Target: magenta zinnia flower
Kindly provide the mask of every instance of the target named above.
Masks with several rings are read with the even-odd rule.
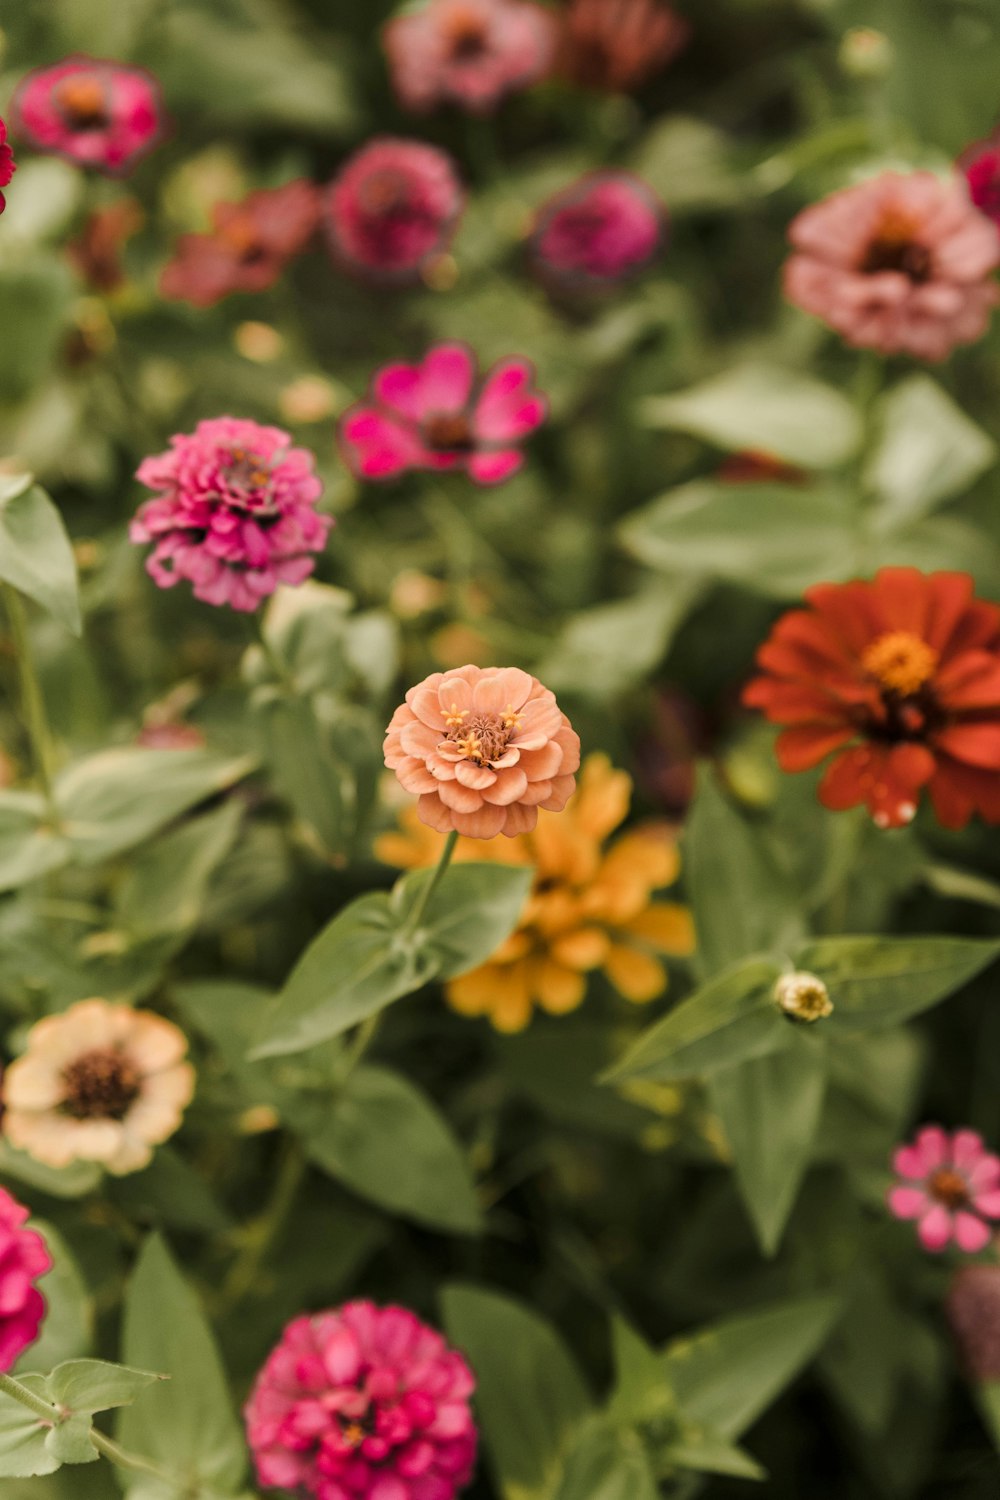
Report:
[[[173,259],[164,267],[160,281],[161,295],[207,308],[234,292],[257,293],[275,284],[288,262],[305,249],[317,226],[319,215],[319,194],[313,183],[297,178],[277,188],[254,191],[239,203],[217,203],[212,210],[212,232],[184,234],[178,238]]]
[[[0,118],[0,188],[6,187],[10,182],[16,169],[12,149],[7,142],[7,131],[4,121]],[[6,205],[4,194],[0,190],[0,214],[5,209]]]
[[[826,321],[853,346],[874,348],[885,354],[907,353],[926,360],[942,360],[958,345],[973,341],[984,334],[999,291],[990,276],[1000,263],[1000,238],[996,229],[970,202],[964,183],[957,178],[945,180],[926,170],[903,174],[889,171],[833,194],[798,214],[788,230],[794,252],[785,266],[785,292],[792,302]]]
[[[194,434],[173,436],[170,451],[144,460],[136,477],[158,495],[142,505],[129,530],[132,542],[156,544],[145,566],[160,588],[171,587],[184,577],[192,583],[195,596],[208,603],[250,612],[280,584],[298,585],[310,574],[333,521],[314,509],[323,487],[313,468],[313,456],[305,449],[291,447],[288,433],[246,420],[224,417],[199,423]]]
[[[534,83],[548,71],[553,61],[558,32],[555,14],[528,0],[430,0],[421,7],[408,10],[387,23],[383,36],[395,88],[402,103],[410,109],[424,110],[449,101],[475,113],[489,113],[507,93]]]
[[[478,1440],[469,1404],[475,1381],[463,1358],[437,1333],[404,1308],[356,1300],[338,1309],[291,1321],[258,1376],[245,1410],[246,1428],[260,1486],[278,1487],[323,1500],[451,1500],[470,1482]]]
[[[360,478],[388,480],[412,468],[439,471],[464,470],[479,484],[495,484],[508,478],[522,466],[524,456],[518,445],[546,419],[547,400],[533,388],[534,368],[529,361],[516,358],[501,360],[478,382],[475,356],[465,344],[445,343],[433,347],[418,365],[394,364],[383,367],[372,380],[368,398],[351,408],[341,420],[340,435],[347,460]]]
[[[163,122],[159,83],[146,70],[77,54],[49,67],[34,70],[19,83],[13,99],[14,127],[36,149],[112,175],[125,175],[137,159],[152,149],[162,134]]]
[[[38,1232],[23,1228],[30,1212],[0,1187],[0,1373],[9,1371],[23,1352],[36,1341],[46,1309],[45,1300],[34,1282],[52,1268],[52,1261],[44,1240]]]
[[[532,240],[532,253],[544,278],[569,287],[605,284],[619,281],[647,265],[662,244],[666,217],[650,187],[627,172],[603,171],[590,174],[554,196],[541,208]]]
[[[1000,1157],[987,1152],[979,1134],[964,1128],[950,1135],[939,1126],[927,1126],[919,1131],[913,1144],[900,1147],[893,1158],[894,1169],[902,1180],[889,1192],[887,1201],[891,1212],[899,1219],[918,1221],[918,1235],[925,1249],[935,1253],[943,1250],[953,1239],[962,1251],[975,1254],[987,1245],[993,1232],[988,1220],[1000,1219]]]
[[[463,205],[463,191],[451,158],[442,150],[421,142],[385,137],[370,142],[347,161],[328,191],[326,220],[330,245],[336,261],[370,279],[403,280],[416,278],[424,266],[448,246]]]
[[[958,167],[964,174],[972,201],[979,210],[1000,227],[1000,140],[995,136],[987,140],[979,142],[968,148],[959,159]]]

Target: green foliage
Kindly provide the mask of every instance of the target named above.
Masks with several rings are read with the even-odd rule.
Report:
[[[43,489],[33,483],[31,475],[20,475],[0,481],[0,580],[30,597],[75,634],[80,634],[81,624],[76,567],[69,539],[59,511]]]

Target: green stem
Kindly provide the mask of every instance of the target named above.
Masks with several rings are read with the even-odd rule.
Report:
[[[452,830],[448,835],[437,866],[414,907],[406,924],[406,931],[412,933],[418,929],[431,900],[451,860],[458,838],[458,830]]]
[[[243,1248],[230,1269],[220,1295],[218,1311],[228,1312],[245,1298],[257,1281],[265,1257],[277,1238],[293,1206],[306,1171],[307,1163],[296,1140],[289,1138],[284,1157],[279,1168],[271,1198],[263,1213],[246,1228]]]
[[[153,1476],[176,1488],[178,1482],[177,1476],[171,1474],[144,1457],[130,1453],[93,1426],[90,1435],[93,1446],[102,1454],[118,1466]],[[38,1396],[15,1378],[6,1374],[0,1374],[0,1391],[18,1402],[29,1410],[48,1426],[55,1427],[64,1419],[65,1414],[43,1398]]]
[[[4,583],[2,587],[3,598],[10,625],[17,661],[25,725],[31,742],[37,776],[45,802],[48,819],[53,826],[58,826],[60,820],[53,789],[54,765],[54,749],[43,697],[34,662],[26,612],[20,594],[11,585]]]
[[[53,1405],[35,1394],[15,1378],[7,1374],[0,1374],[0,1391],[17,1401],[45,1421],[55,1426],[59,1418],[59,1413]]]

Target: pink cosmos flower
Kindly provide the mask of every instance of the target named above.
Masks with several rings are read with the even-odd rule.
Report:
[[[6,187],[10,182],[16,169],[12,149],[7,142],[7,130],[4,121],[0,118],[0,188]],[[4,211],[6,204],[4,194],[0,190],[0,214]]]
[[[327,191],[326,220],[329,241],[334,258],[348,269],[370,278],[392,280],[416,279],[424,266],[448,246],[463,206],[463,191],[452,159],[442,150],[421,142],[383,136],[369,143],[349,159]]]
[[[160,280],[161,295],[207,308],[234,292],[257,293],[275,284],[288,262],[305,249],[319,221],[319,193],[312,183],[297,178],[277,188],[254,191],[239,203],[217,203],[212,210],[213,231],[180,235],[171,261],[164,267]]]
[[[979,210],[1000,227],[1000,140],[995,136],[987,140],[976,143],[965,151],[959,159],[958,167],[964,174],[972,201]]]
[[[418,796],[417,812],[421,821],[440,832],[456,831],[467,836],[487,839],[502,833],[509,837],[534,829],[539,808],[560,812],[575,789],[575,773],[580,763],[580,740],[551,692],[531,675],[517,668],[481,668],[468,664],[450,673],[434,673],[406,693],[406,701],[396,710],[385,734],[384,759],[405,790]]]
[[[475,356],[464,343],[444,343],[433,347],[418,365],[394,364],[383,367],[372,380],[368,398],[346,411],[339,428],[346,459],[360,478],[389,480],[410,469],[441,471],[464,470],[479,484],[496,484],[520,470],[524,458],[518,444],[544,422],[548,403],[533,387],[534,369],[529,361],[513,357],[498,362],[479,383]]]
[[[443,102],[452,102],[474,113],[489,113],[507,93],[536,82],[551,68],[559,30],[554,13],[526,0],[427,0],[426,4],[397,16],[384,27],[383,38],[396,92],[405,107],[423,111]]]
[[[35,1285],[36,1280],[52,1268],[52,1260],[42,1236],[35,1231],[23,1228],[30,1212],[0,1187],[0,1373],[9,1371],[23,1352],[36,1341],[46,1310],[45,1300]]]
[[[1000,264],[1000,238],[996,229],[970,202],[964,183],[957,178],[945,180],[928,171],[886,172],[833,194],[798,214],[788,232],[794,251],[784,270],[785,293],[792,302],[826,321],[852,345],[936,361],[945,358],[955,346],[975,340],[984,333],[999,292],[990,275]]]
[[[475,1382],[467,1363],[438,1334],[405,1308],[355,1300],[338,1309],[291,1321],[259,1374],[245,1409],[246,1428],[260,1486],[278,1487],[321,1500],[451,1500],[470,1482],[478,1437],[469,1405]]]
[[[307,450],[291,447],[287,432],[229,416],[200,422],[194,433],[173,436],[169,452],[145,459],[136,473],[140,482],[158,493],[141,507],[129,528],[132,542],[155,544],[146,569],[161,588],[171,587],[183,577],[192,583],[195,596],[208,603],[250,612],[280,584],[298,585],[310,574],[333,521],[314,510],[323,488],[313,469],[313,457]]]
[[[964,1128],[950,1135],[939,1126],[927,1126],[919,1131],[913,1144],[900,1147],[893,1158],[894,1169],[902,1180],[888,1193],[888,1205],[895,1218],[918,1221],[918,1235],[925,1249],[940,1253],[953,1238],[960,1249],[970,1254],[980,1251],[987,1245],[993,1232],[987,1220],[1000,1219],[1000,1157],[987,1152],[979,1134]]]
[[[566,286],[618,282],[648,264],[664,241],[665,213],[649,186],[627,172],[603,171],[591,173],[550,199],[540,211],[531,244],[532,255],[544,276]]]
[[[159,83],[145,70],[77,53],[50,67],[33,70],[19,83],[13,99],[14,127],[37,151],[62,156],[77,164],[92,167],[108,175],[125,175],[137,159],[155,147],[164,130]]]

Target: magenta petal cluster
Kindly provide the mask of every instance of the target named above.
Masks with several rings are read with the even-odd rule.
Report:
[[[971,200],[980,211],[1000,227],[1000,138],[995,136],[987,140],[979,142],[968,148],[959,159],[958,166],[965,176]]]
[[[260,1486],[278,1487],[319,1500],[451,1500],[469,1483],[475,1461],[477,1434],[469,1404],[475,1381],[466,1363],[438,1334],[405,1308],[355,1300],[338,1309],[291,1321],[258,1376],[245,1410],[246,1428]]]
[[[429,0],[423,5],[410,8],[390,21],[384,31],[384,43],[395,89],[403,105],[414,110],[424,110],[448,101],[474,113],[489,113],[506,94],[534,83],[551,69],[559,31],[555,13],[527,0]]]
[[[666,215],[650,187],[632,174],[618,171],[602,171],[589,174],[552,198],[541,208],[532,240],[532,254],[544,277],[568,286],[615,282],[635,273],[649,262],[663,244]]]
[[[159,84],[147,70],[78,54],[49,67],[34,70],[21,81],[15,93],[12,106],[14,127],[37,151],[62,156],[79,165],[92,167],[108,175],[126,175],[136,160],[155,146],[163,131],[163,115]]]
[[[901,1181],[890,1190],[887,1201],[891,1212],[900,1219],[917,1221],[919,1239],[926,1250],[940,1253],[953,1239],[959,1249],[970,1254],[983,1250],[994,1234],[989,1221],[1000,1219],[1000,1158],[986,1150],[979,1134],[964,1128],[950,1134],[935,1124],[920,1129],[913,1143],[897,1149],[892,1165]]]
[[[341,420],[340,435],[345,455],[357,476],[367,479],[391,479],[413,468],[441,472],[464,470],[479,484],[496,484],[508,478],[523,466],[522,442],[546,420],[547,400],[534,388],[534,366],[524,358],[501,359],[480,381],[477,377],[477,361],[472,351],[463,343],[444,343],[431,348],[419,364],[391,363],[373,377],[368,397],[350,409]]]
[[[157,495],[141,506],[129,529],[132,542],[154,544],[146,568],[159,586],[167,589],[184,578],[192,584],[195,596],[204,602],[250,612],[280,584],[299,585],[314,569],[316,552],[322,550],[333,520],[314,509],[323,489],[310,451],[292,446],[289,435],[280,429],[226,416],[199,423],[194,433],[173,436],[169,451],[146,459],[137,470],[137,478]]]
[[[370,142],[348,160],[328,190],[326,205],[327,235],[335,261],[367,279],[396,281],[416,278],[427,263],[447,248],[463,207],[464,195],[453,161],[446,152],[422,142],[383,136]]]
[[[44,1239],[37,1232],[23,1227],[29,1211],[0,1187],[0,1373],[10,1370],[23,1352],[36,1341],[46,1309],[45,1300],[34,1282],[53,1267]]]
[[[12,149],[7,142],[7,130],[4,121],[0,118],[0,188],[6,187],[10,182],[16,169]],[[0,214],[5,209],[6,205],[4,194],[0,190]]]

